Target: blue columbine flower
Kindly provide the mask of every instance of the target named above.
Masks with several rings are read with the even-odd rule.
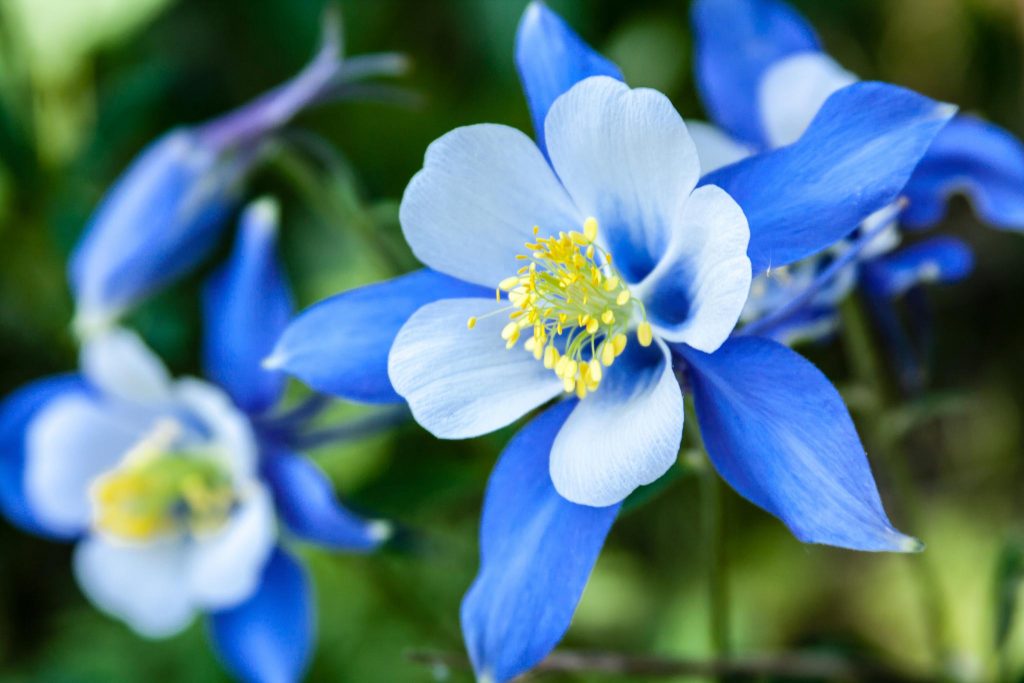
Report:
[[[76,542],[73,570],[84,593],[98,607],[146,637],[165,637],[181,631],[199,614],[207,615],[213,645],[226,666],[240,679],[266,682],[297,681],[306,667],[313,645],[314,608],[308,576],[283,545],[278,519],[290,535],[331,548],[360,552],[376,548],[390,532],[387,523],[361,520],[337,503],[327,477],[296,450],[307,438],[315,404],[282,415],[273,411],[283,392],[283,377],[259,366],[290,317],[291,298],[274,253],[278,210],[271,200],[259,200],[243,212],[237,245],[227,264],[212,276],[204,292],[204,360],[210,380],[172,379],[158,358],[132,332],[114,328],[89,340],[83,348],[80,375],[46,379],[27,386],[0,404],[0,442],[2,446],[0,504],[10,521],[29,531]]]
[[[821,373],[796,353],[766,338],[732,336],[754,272],[794,262],[826,249],[871,215],[895,201],[918,161],[955,110],[899,88],[877,83],[854,84],[834,94],[797,144],[703,175],[691,134],[665,96],[650,90],[633,90],[620,82],[618,69],[592,50],[543,4],[532,3],[518,28],[516,59],[541,143],[503,125],[479,125],[457,129],[433,143],[402,201],[401,220],[406,239],[429,269],[339,295],[304,312],[285,332],[270,361],[323,391],[370,402],[407,401],[419,422],[439,437],[462,438],[490,432],[554,400],[511,441],[489,481],[482,520],[480,573],[462,605],[462,624],[469,652],[480,681],[507,681],[538,663],[563,635],[623,497],[666,471],[675,460],[684,421],[679,375],[691,389],[710,457],[721,475],[741,494],[783,520],[800,540],[865,550],[908,551],[920,545],[893,528],[882,507],[862,446],[838,393]]]
[[[401,73],[405,66],[404,58],[395,54],[366,55],[343,60],[337,22],[326,21],[323,45],[313,60],[292,79],[237,110],[204,124],[172,130],[145,148],[107,193],[89,222],[70,260],[69,275],[76,303],[75,327],[82,336],[106,328],[139,302],[190,271],[214,249],[223,230],[242,197],[245,178],[260,157],[267,138],[307,107],[324,101],[365,95],[367,86],[358,82],[371,77]]]
[[[829,329],[835,315],[835,304],[852,286],[860,269],[866,293],[880,303],[901,294],[918,282],[961,280],[974,265],[970,248],[958,239],[946,238],[923,240],[902,255],[886,255],[901,243],[897,224],[910,229],[929,227],[943,218],[948,196],[963,191],[984,220],[999,228],[1017,231],[1024,229],[1024,147],[1010,133],[973,116],[957,116],[938,135],[902,192],[909,202],[899,213],[889,216],[890,227],[878,234],[866,226],[851,241],[857,253],[849,255],[850,265],[840,286],[834,286],[784,318],[772,314],[774,301],[798,295],[808,274],[820,272],[838,253],[823,254],[800,266],[798,276],[775,278],[763,273],[755,280],[745,319],[752,322],[770,318],[754,327],[759,333],[790,341]],[[709,170],[727,165],[760,151],[782,147],[798,140],[832,94],[859,80],[824,53],[812,28],[792,8],[778,0],[698,0],[691,11],[697,38],[697,79],[706,107],[719,128],[703,124],[692,126],[702,161]],[[856,238],[871,235],[870,243],[856,244]]]

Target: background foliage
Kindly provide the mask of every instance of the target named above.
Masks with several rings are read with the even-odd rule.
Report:
[[[725,497],[734,648],[741,653],[803,649],[873,656],[914,674],[939,655],[966,679],[993,676],[1000,655],[1010,670],[1024,671],[1024,630],[1012,622],[1024,531],[1022,454],[1024,405],[1024,238],[985,229],[958,201],[942,230],[963,236],[978,248],[978,273],[963,285],[928,291],[935,322],[928,394],[912,398],[899,395],[875,339],[852,334],[807,352],[843,389],[860,426],[887,504],[897,526],[929,543],[924,557],[873,556],[798,544],[780,524],[727,491]],[[72,368],[76,361],[63,263],[84,222],[107,185],[145,143],[174,125],[198,122],[234,106],[294,73],[314,50],[322,2],[308,0],[0,0],[0,391],[7,392],[32,378]],[[257,180],[261,190],[282,195],[285,211],[284,246],[291,279],[303,307],[335,291],[415,267],[397,228],[397,200],[430,141],[457,125],[490,120],[529,129],[528,115],[512,65],[512,41],[524,0],[350,0],[342,4],[349,53],[397,49],[412,56],[422,107],[406,109],[364,103],[326,106],[300,119],[300,132],[282,144],[318,151],[314,166],[287,152]],[[439,675],[469,681],[465,672],[430,669],[404,657],[411,649],[461,650],[457,606],[476,569],[476,519],[487,474],[508,432],[469,443],[441,443],[410,424],[391,435],[315,454],[356,507],[398,520],[410,530],[400,548],[372,558],[309,553],[318,592],[320,641],[311,681],[428,681]],[[1024,134],[1024,6],[1014,0],[796,0],[840,62],[863,76],[905,84]],[[199,626],[167,642],[145,642],[89,607],[72,582],[68,548],[20,535],[7,525],[0,527],[0,681],[223,681]],[[565,645],[699,658],[710,652],[697,480],[688,470],[616,524]],[[691,45],[685,0],[550,1],[597,48],[619,62],[631,84],[658,87],[689,117],[702,116],[691,75]],[[131,320],[178,373],[198,373],[196,296],[203,273],[143,308]],[[935,590],[921,591],[920,576],[934,578]],[[563,680],[613,680],[595,675]]]

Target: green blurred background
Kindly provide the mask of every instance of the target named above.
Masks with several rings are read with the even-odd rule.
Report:
[[[741,654],[798,650],[875,658],[911,674],[927,672],[938,656],[959,678],[988,681],[997,672],[996,624],[1010,624],[1001,659],[1017,680],[1024,669],[1024,630],[1011,624],[1024,530],[1022,454],[1024,401],[1024,237],[985,229],[958,200],[941,230],[962,236],[978,248],[978,271],[969,282],[928,292],[937,323],[928,394],[911,399],[899,396],[874,337],[857,334],[858,306],[844,311],[852,330],[833,343],[805,350],[843,390],[859,424],[888,507],[896,525],[928,542],[926,554],[914,558],[861,554],[800,544],[777,522],[728,491],[724,496],[733,646]],[[293,74],[314,51],[323,2],[305,0],[0,0],[0,393],[76,364],[63,264],[85,220],[111,180],[148,141],[174,125],[199,122],[237,105]],[[291,279],[302,307],[342,289],[415,267],[397,227],[397,200],[430,141],[457,125],[486,121],[530,127],[512,63],[512,37],[525,0],[352,0],[342,3],[349,54],[396,49],[411,55],[416,68],[407,82],[423,96],[417,109],[362,103],[329,105],[302,117],[279,162],[259,175],[255,191],[277,193],[285,207],[284,249]],[[314,454],[354,505],[406,524],[411,537],[401,548],[373,557],[337,556],[301,548],[317,583],[320,637],[310,681],[469,681],[466,672],[410,662],[410,650],[461,651],[458,604],[476,569],[476,522],[487,474],[510,431],[470,443],[442,443],[410,424],[389,435]],[[1016,0],[807,0],[794,2],[815,24],[832,54],[861,76],[905,84],[1024,134],[1024,4]],[[69,548],[24,536],[0,524],[0,681],[225,681],[199,625],[169,641],[147,642],[88,606],[71,580]],[[566,647],[701,658],[711,653],[698,478],[691,467],[623,516],[614,529],[565,642]],[[664,90],[686,117],[702,117],[692,78],[688,3],[682,0],[550,1],[593,44],[620,64],[630,83]],[[140,309],[130,320],[178,373],[197,373],[199,275]],[[335,150],[313,166],[289,151],[297,144]],[[544,678],[555,681],[623,680],[595,674]],[[339,405],[341,418],[362,409]],[[922,591],[922,575],[935,584]]]

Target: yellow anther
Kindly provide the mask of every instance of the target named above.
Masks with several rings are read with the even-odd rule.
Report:
[[[625,349],[627,344],[627,338],[625,334],[619,333],[613,337],[612,341],[615,355],[617,357],[621,355]]]
[[[588,217],[581,230],[563,230],[552,236],[541,236],[538,225],[533,228],[534,240],[525,244],[528,253],[515,257],[520,261],[529,261],[518,266],[517,275],[500,281],[495,296],[500,300],[504,291],[510,306],[502,310],[511,318],[500,333],[509,350],[516,345],[523,331],[530,331],[523,348],[556,374],[567,392],[575,392],[581,398],[596,390],[601,382],[604,367],[609,367],[626,346],[628,331],[647,322],[642,302],[631,297],[628,287],[611,264],[611,255],[597,242],[598,224],[596,219]],[[477,318],[466,324],[471,329],[475,326]]]
[[[467,321],[467,327],[470,331],[471,330],[475,328],[477,323],[477,318],[475,317],[470,317]]]
[[[601,361],[605,366],[611,366],[613,363],[616,355],[614,345],[611,341],[606,341],[602,344],[600,353]]]
[[[653,335],[652,328],[649,322],[643,321],[637,328],[637,338],[642,347],[646,347],[650,346],[653,340]]]

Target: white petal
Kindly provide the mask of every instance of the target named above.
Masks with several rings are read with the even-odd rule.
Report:
[[[243,484],[256,475],[258,455],[256,440],[248,417],[237,408],[225,392],[212,384],[192,378],[184,378],[176,382],[173,388],[174,398],[203,428],[203,433],[191,435],[203,443],[205,448],[221,454],[237,485]]]
[[[486,314],[508,306],[507,301],[498,302],[487,299],[448,299],[425,305],[409,319],[397,335],[389,357],[389,376],[396,391],[407,400],[416,420],[437,437],[455,439],[479,436],[509,424],[563,391],[556,375],[523,349],[523,343],[508,351],[500,332],[510,319],[501,312],[485,318]],[[480,318],[474,330],[467,329],[467,320],[472,316]]]
[[[746,254],[750,235],[748,223],[742,209],[726,192],[710,184],[698,189],[690,196],[676,225],[670,249],[653,273],[637,287],[636,295],[644,299],[648,314],[658,336],[670,341],[684,343],[709,353],[718,348],[735,328],[750,290],[752,273],[750,261]]]
[[[146,433],[156,418],[135,413],[118,404],[97,401],[82,395],[71,395],[56,399],[46,406],[32,422],[27,432],[25,482],[27,498],[35,514],[45,525],[71,533],[86,529],[91,519],[89,488],[96,477],[118,465],[122,458]]]
[[[255,485],[246,493],[246,498],[227,525],[210,536],[197,538],[191,546],[187,572],[191,593],[196,604],[207,610],[217,610],[233,606],[249,597],[258,586],[265,565],[275,545],[276,531],[273,505],[269,494],[263,486]]]
[[[800,138],[827,99],[835,92],[857,81],[858,77],[844,69],[827,55],[819,52],[798,53],[773,65],[762,78],[758,95],[763,122],[769,141],[774,148],[791,144]]]
[[[598,218],[605,244],[610,248],[623,275],[633,283],[650,272],[668,244],[670,228],[699,179],[700,167],[697,151],[682,119],[665,96],[651,89],[630,89],[619,81],[606,77],[592,77],[580,82],[554,102],[546,118],[545,133],[551,162],[581,213]]]
[[[153,403],[168,400],[171,379],[167,370],[160,360],[135,333],[121,328],[115,328],[87,341],[82,350],[81,359],[82,370],[92,384],[107,394],[129,401],[144,403]]]
[[[597,391],[581,400],[559,432],[552,447],[550,469],[555,488],[563,497],[575,503],[597,507],[605,507],[621,501],[639,486],[653,482],[666,472],[676,460],[683,429],[683,401],[681,392],[672,370],[667,347],[661,342],[644,349],[632,339],[626,351],[607,372],[606,377]]]
[[[745,145],[735,140],[719,128],[703,121],[687,120],[686,125],[696,147],[700,161],[701,174],[705,175],[723,167],[739,161],[752,155],[754,151]]]
[[[409,183],[402,200],[400,218],[404,234],[415,255],[427,266],[456,278],[491,287],[515,272],[519,265],[514,256],[525,251],[524,244],[533,238],[532,228],[537,225],[547,234],[581,227],[582,220],[535,143],[523,133],[507,126],[484,124],[456,129],[438,139],[428,148],[423,169]]]
[[[100,537],[88,537],[75,548],[74,567],[77,580],[86,596],[101,610],[124,621],[140,635],[153,638],[167,637],[184,629],[192,621],[194,610],[187,582],[185,542],[177,540],[143,545],[126,545]]]

